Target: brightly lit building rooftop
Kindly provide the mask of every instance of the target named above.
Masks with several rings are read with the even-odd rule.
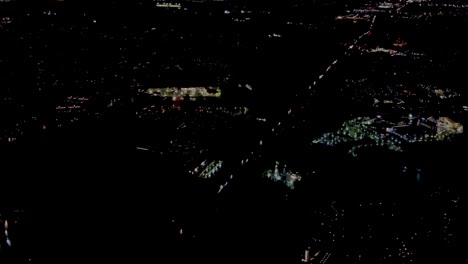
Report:
[[[189,87],[185,88],[177,87],[155,88],[150,88],[146,90],[146,93],[153,96],[160,97],[173,98],[174,100],[183,98],[188,96],[190,98],[221,98],[221,91],[220,87],[210,86],[205,87]]]

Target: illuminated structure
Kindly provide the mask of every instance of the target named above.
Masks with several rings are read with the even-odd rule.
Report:
[[[357,151],[363,148],[370,147],[385,147],[393,151],[402,152],[404,143],[428,142],[449,140],[452,136],[463,133],[463,125],[454,121],[447,117],[441,117],[437,118],[431,117],[426,118],[420,117],[416,117],[411,114],[400,120],[391,122],[383,119],[379,116],[375,118],[365,117],[359,117],[345,122],[339,130],[333,133],[325,133],[319,138],[314,140],[312,144],[321,144],[329,146],[333,146],[344,143],[355,143],[347,153],[357,157]]]
[[[2,244],[3,244],[9,247],[13,246],[12,245],[9,235],[9,230],[8,232],[9,226],[9,224],[7,219],[1,220],[3,219],[0,219],[0,223],[2,224],[4,230],[0,237],[2,241],[1,241],[0,245],[0,249]]]
[[[223,164],[223,161],[213,161],[203,170],[199,177],[202,178],[210,178],[219,171]]]
[[[437,133],[440,134],[444,134],[446,133],[451,134],[455,133],[456,134],[462,134],[463,132],[463,128],[462,124],[458,123],[447,117],[441,117],[438,119],[437,126]]]
[[[143,92],[148,94],[152,96],[160,97],[171,98],[175,101],[175,100],[185,98],[183,97],[188,97],[193,100],[197,98],[204,97],[217,98],[221,97],[221,91],[220,87],[207,86],[209,87],[196,87],[182,88],[178,87],[156,88],[150,88]]]
[[[309,262],[310,258],[310,250],[309,248],[305,250],[304,257],[301,261],[303,262],[307,262],[305,263]]]
[[[304,257],[301,260],[301,262],[306,263],[318,263],[323,264],[327,263],[331,255],[331,253],[319,251],[312,255],[311,253],[311,249],[309,248],[307,248],[304,253]]]
[[[189,172],[192,174],[198,174],[198,177],[206,179],[210,178],[216,174],[222,167],[224,162],[222,161],[213,161],[207,165],[207,161],[205,160],[198,166],[192,171]]]
[[[170,8],[181,9],[182,5],[178,3],[162,2],[158,2],[156,5],[156,7],[161,8]]]
[[[279,165],[280,167],[279,162],[276,162],[275,167],[273,170],[268,170],[264,172],[263,176],[276,182],[278,181],[282,181],[288,187],[291,189],[294,189],[294,185],[296,181],[300,181],[301,180],[301,176],[286,169],[286,165],[284,165],[282,170],[280,172]]]

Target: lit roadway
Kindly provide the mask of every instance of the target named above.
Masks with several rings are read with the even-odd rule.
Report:
[[[408,4],[413,2],[413,0],[407,0],[405,3],[398,8],[397,7],[397,11],[396,9],[397,13],[401,13],[401,10],[408,5]]]
[[[231,181],[235,179],[239,172],[245,170],[250,163],[258,161],[265,147],[263,142],[270,142],[265,138],[275,137],[277,132],[280,128],[283,122],[274,123],[271,127],[271,132],[259,139],[259,143],[255,145],[254,149],[251,150],[248,155],[245,156],[238,161],[239,167],[223,184],[219,186],[218,194],[221,194],[228,186]],[[367,37],[371,35],[374,28],[375,23],[377,15],[374,15],[369,26],[369,30],[360,35],[351,42],[353,43],[349,45],[345,51],[344,56],[339,56],[329,64],[329,66],[320,74],[309,88],[310,91],[314,85],[316,87],[317,82],[325,78],[337,64],[339,61],[338,57],[342,57],[349,56],[354,49]],[[291,113],[296,109],[290,109],[287,113],[287,117],[291,117]]]
[[[370,29],[353,40],[351,45],[347,46],[347,48],[344,55],[347,56],[351,55],[350,51],[354,50],[363,39],[368,36],[372,35],[372,31],[374,27],[377,15],[374,15],[371,21],[369,28]],[[325,71],[320,74],[313,83],[313,85],[309,86],[309,90],[311,90],[314,85],[315,87],[317,83],[329,74],[332,69],[336,66],[339,60],[337,57],[333,62],[331,62],[329,66],[325,69]]]
[[[220,188],[218,194],[222,193],[225,188],[229,185],[229,182],[233,180],[239,172],[245,168],[247,164],[258,161],[261,155],[265,148],[263,142],[272,142],[264,139],[275,137],[280,129],[281,125],[286,122],[279,122],[271,125],[271,132],[259,139],[259,143],[252,150],[249,155],[247,155],[240,160],[239,161],[239,168],[236,173],[232,174]],[[338,63],[340,58],[342,58],[350,56],[352,51],[354,51],[360,44],[363,41],[368,37],[372,35],[377,17],[375,14],[370,20],[370,24],[368,30],[357,37],[351,41],[351,43],[346,48],[343,55],[339,55],[326,67],[324,71],[319,74],[308,88],[310,90],[317,85],[317,83],[327,77],[327,76]],[[396,10],[399,14],[402,9],[413,1],[409,0]],[[291,113],[297,109],[289,109],[287,113],[287,119],[292,117]]]

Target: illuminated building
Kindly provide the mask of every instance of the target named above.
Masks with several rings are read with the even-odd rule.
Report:
[[[263,176],[276,182],[280,181],[284,183],[288,188],[293,189],[294,189],[294,185],[296,181],[300,181],[301,180],[301,176],[297,173],[295,173],[291,171],[286,170],[286,165],[284,165],[282,170],[280,172],[279,165],[280,167],[279,162],[275,162],[275,168],[272,170],[268,170],[264,172]]]

